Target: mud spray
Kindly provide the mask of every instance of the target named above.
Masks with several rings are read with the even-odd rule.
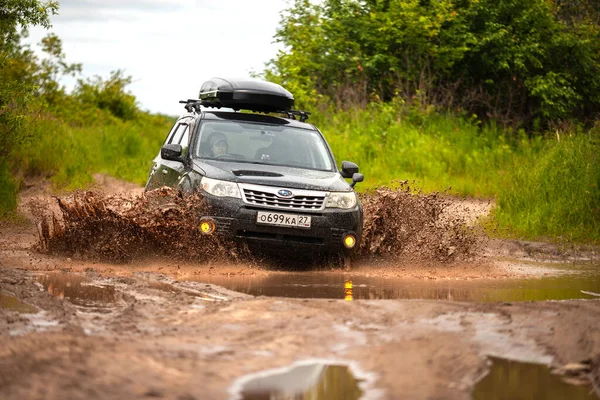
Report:
[[[56,205],[29,204],[38,222],[39,240],[38,249],[43,252],[111,262],[128,262],[149,256],[165,256],[175,259],[197,261],[259,262],[255,253],[244,244],[222,238],[218,235],[205,236],[199,233],[198,224],[200,216],[210,214],[208,205],[200,194],[184,196],[176,190],[164,188],[148,192],[134,199],[117,196],[109,196],[99,192],[81,191],[64,198],[55,198]],[[480,237],[459,217],[444,212],[453,201],[438,194],[415,193],[404,183],[396,189],[381,188],[361,196],[365,214],[363,239],[355,256],[357,261],[376,258],[401,261],[423,261],[450,262],[471,259],[476,253]]]

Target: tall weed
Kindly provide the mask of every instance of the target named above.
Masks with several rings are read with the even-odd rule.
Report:
[[[465,118],[431,112],[422,113],[410,112],[406,113],[400,108],[384,104],[371,104],[367,108],[332,113],[329,118],[317,117],[317,122],[324,133],[337,157],[357,162],[365,176],[365,183],[358,187],[363,189],[380,185],[386,185],[395,180],[413,180],[424,192],[448,190],[452,193],[463,196],[492,197],[498,192],[501,180],[515,160],[527,157],[529,152],[539,148],[540,144],[503,131],[495,125],[480,126],[476,121],[470,121]]]
[[[498,192],[498,207],[495,214],[500,226],[511,229],[514,233],[527,237],[547,236],[570,241],[600,241],[600,141],[592,136],[579,134],[564,137],[559,140],[545,140],[543,150],[531,154],[526,159],[514,164],[512,171]]]
[[[41,175],[50,177],[57,187],[67,189],[83,188],[92,182],[94,173],[105,173],[115,177],[141,184],[145,182],[150,164],[173,121],[163,117],[153,117],[134,122],[115,122],[105,125],[72,126],[57,120],[50,119],[39,121],[33,129],[36,129],[35,140],[15,154],[15,162],[20,166],[22,175]]]

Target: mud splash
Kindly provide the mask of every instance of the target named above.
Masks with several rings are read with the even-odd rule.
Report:
[[[57,198],[58,212],[33,204],[29,207],[36,210],[39,233],[38,249],[50,253],[114,262],[129,262],[136,258],[155,255],[195,261],[241,261],[253,263],[263,263],[266,257],[262,252],[259,260],[244,244],[223,239],[219,235],[205,236],[200,234],[197,227],[199,218],[210,209],[200,194],[185,196],[172,189],[160,188],[133,199],[105,195],[99,192],[81,191],[64,198]],[[443,215],[451,201],[437,194],[426,195],[413,192],[405,183],[396,189],[382,188],[361,196],[364,205],[365,215],[363,240],[355,256],[360,259],[375,258],[414,260],[429,260],[441,262],[469,259],[475,255],[479,238],[460,216]]]
[[[397,189],[381,188],[362,196],[365,217],[363,236],[359,251],[361,257],[383,256],[408,260],[432,260],[445,262],[473,257],[477,250],[478,237],[462,216],[444,213],[447,208],[451,206],[452,201],[436,193],[426,195],[413,191],[404,180]]]
[[[176,190],[164,188],[147,193],[133,199],[129,199],[118,196],[107,196],[99,192],[81,191],[68,197],[56,199],[60,210],[60,215],[47,208],[41,212],[37,212],[39,238],[38,249],[51,253],[114,262],[129,262],[138,257],[153,255],[166,256],[175,259],[191,259],[201,261],[210,255],[210,260],[227,259],[238,259],[244,255],[244,247],[223,240],[216,236],[205,236],[198,233],[197,227],[198,217],[207,211],[207,205],[200,195],[182,197]]]

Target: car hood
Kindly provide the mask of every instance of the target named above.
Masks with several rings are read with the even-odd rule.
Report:
[[[207,160],[194,160],[194,169],[210,178],[236,182],[298,189],[332,191],[350,191],[351,189],[348,183],[336,172],[305,169],[270,165],[247,163],[241,163]]]

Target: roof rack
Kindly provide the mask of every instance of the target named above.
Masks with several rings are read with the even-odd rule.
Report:
[[[193,112],[198,113],[201,111],[201,101],[196,99],[190,99],[186,100],[180,100],[179,103],[181,104],[185,104],[184,108],[189,112]]]
[[[184,107],[188,112],[193,113],[201,113],[201,106],[215,108],[213,107],[220,108],[220,107],[211,102],[206,102],[201,100],[195,99],[190,99],[186,100],[180,100],[179,103],[181,104],[185,104]],[[300,122],[305,122],[308,118],[311,113],[306,111],[290,109],[286,111],[282,110],[271,112],[286,114],[289,119],[296,120],[296,116]],[[270,111],[262,111],[267,115]]]
[[[298,110],[289,110],[284,112],[288,115],[288,118],[295,120],[297,115],[299,118],[300,122],[305,122],[308,118],[311,113],[309,112]]]

